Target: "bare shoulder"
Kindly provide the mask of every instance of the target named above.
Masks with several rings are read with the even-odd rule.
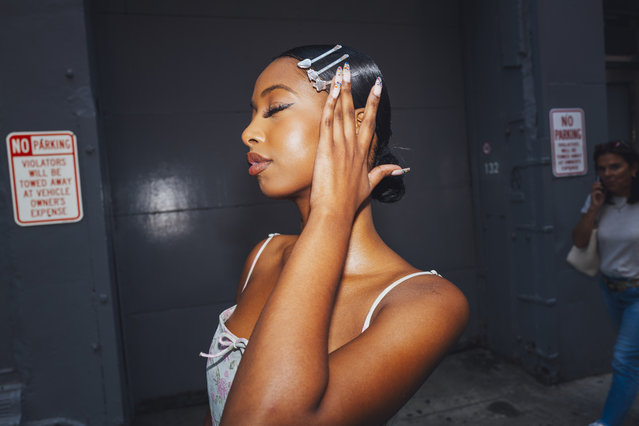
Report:
[[[373,321],[411,330],[410,334],[422,334],[431,335],[435,331],[443,340],[452,342],[457,339],[467,324],[469,313],[469,307],[466,298],[459,288],[446,279],[436,274],[414,276],[390,291],[384,298],[376,310]],[[420,324],[425,327],[412,327]],[[409,323],[411,327],[404,327]]]
[[[394,287],[386,294],[374,311],[370,326],[355,339],[331,353],[329,387],[325,399],[333,412],[337,406],[338,418],[366,418],[369,423],[371,418],[388,418],[402,406],[419,388],[463,331],[468,319],[468,304],[462,292],[451,282],[436,274],[413,276]],[[396,275],[403,276],[417,271],[413,267],[399,268]],[[350,401],[351,405],[345,406],[344,400]],[[358,407],[366,407],[365,413]],[[366,424],[360,420],[351,422]]]
[[[236,298],[237,300],[245,288],[251,282],[257,282],[264,281],[264,277],[271,276],[278,276],[284,262],[298,238],[298,235],[292,235],[272,234],[266,238],[258,242],[249,253],[245,262],[243,268],[238,285]]]
[[[422,305],[438,305],[444,302],[446,305],[455,304],[467,305],[466,298],[456,285],[433,271],[432,273],[416,276],[411,278],[397,288],[396,294],[398,298],[406,298],[407,296],[415,303]],[[392,303],[392,297],[388,300]]]

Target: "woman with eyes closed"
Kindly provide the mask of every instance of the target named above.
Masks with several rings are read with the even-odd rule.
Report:
[[[572,232],[574,245],[578,247],[587,247],[593,228],[597,228],[598,249],[600,257],[600,285],[605,304],[618,334],[613,353],[613,372],[612,381],[601,418],[589,426],[617,426],[623,424],[627,413],[632,406],[639,388],[639,180],[637,176],[639,169],[639,156],[633,148],[623,141],[616,140],[596,145],[594,149],[594,159],[598,177],[591,190],[581,211],[582,217]]]
[[[300,235],[272,235],[256,245],[247,259],[239,281],[236,304],[222,313],[210,348],[206,370],[210,409],[205,424],[242,425],[373,425],[386,423],[420,386],[467,325],[468,305],[461,291],[434,271],[424,272],[405,262],[380,239],[372,220],[371,199],[387,202],[398,201],[404,191],[402,176],[405,172],[390,151],[390,103],[377,66],[367,55],[350,48],[326,45],[300,47],[287,51],[271,62],[257,78],[252,96],[252,120],[241,136],[248,149],[249,173],[256,177],[263,193],[269,197],[294,201],[303,221]]]

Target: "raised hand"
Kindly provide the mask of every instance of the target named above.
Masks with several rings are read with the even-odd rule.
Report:
[[[351,90],[351,74],[349,64],[346,63],[343,70],[339,67],[333,80],[329,95],[323,108],[320,126],[320,136],[315,161],[310,201],[311,205],[311,213],[321,211],[346,215],[352,219],[359,206],[367,199],[374,188],[384,177],[393,173],[400,174],[404,171],[398,166],[393,164],[380,165],[368,171],[368,153],[375,134],[375,119],[382,89],[382,80],[378,77],[369,94],[359,130],[356,129],[356,119]]]
[[[591,190],[591,206],[594,210],[598,211],[604,203],[605,199],[605,188],[599,180],[593,183]]]

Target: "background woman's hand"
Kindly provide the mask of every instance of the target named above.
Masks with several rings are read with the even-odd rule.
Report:
[[[591,209],[598,211],[604,203],[605,199],[605,189],[602,183],[598,181],[593,183],[591,190]]]
[[[324,211],[331,213],[346,214],[352,218],[359,207],[369,196],[374,187],[386,176],[397,170],[401,170],[400,166],[390,164],[378,166],[368,171],[368,155],[370,146],[374,136],[376,115],[382,88],[381,78],[377,79],[369,94],[360,126],[356,131],[356,119],[351,90],[351,75],[348,63],[346,63],[343,70],[339,67],[335,76],[327,99],[322,112],[319,141],[314,166],[314,170],[310,200],[311,212]]]
[[[600,210],[605,200],[605,188],[601,182],[597,181],[592,184],[590,198],[590,205],[587,211],[581,217],[579,221],[573,230],[572,236],[574,245],[581,248],[587,246],[593,229],[596,227],[597,217]]]

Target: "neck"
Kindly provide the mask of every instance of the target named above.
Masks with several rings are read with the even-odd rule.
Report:
[[[628,188],[621,191],[616,192],[612,192],[612,195],[616,197],[624,197],[626,198],[630,196],[630,188]]]
[[[390,250],[383,241],[377,232],[375,228],[373,220],[371,203],[369,198],[358,211],[355,216],[351,230],[343,274],[346,275],[355,275],[369,273],[379,267],[374,260],[376,252],[378,254],[380,250]],[[307,197],[305,200],[296,200],[296,204],[301,216],[301,223],[302,231],[307,222],[310,214],[310,208]]]

